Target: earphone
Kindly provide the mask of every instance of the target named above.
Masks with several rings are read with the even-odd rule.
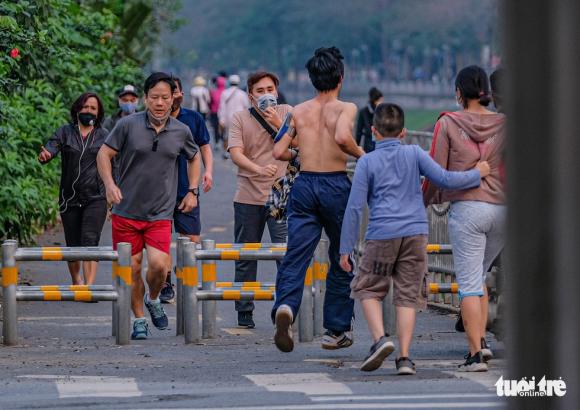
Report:
[[[67,199],[64,198],[64,187],[61,191],[62,202],[59,202],[59,213],[64,213],[67,211],[69,202],[73,199],[76,194],[75,185],[80,178],[81,174],[81,162],[84,154],[92,136],[94,142],[94,135],[93,133],[94,129],[90,131],[90,132],[86,139],[86,143],[83,143],[82,138],[82,134],[80,130],[80,126],[77,125],[79,133],[78,137],[82,147],[81,154],[79,158],[78,167],[78,173],[75,179],[71,185],[72,191],[72,195]]]

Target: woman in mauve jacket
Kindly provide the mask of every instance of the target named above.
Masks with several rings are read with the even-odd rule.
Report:
[[[454,171],[461,171],[473,168],[478,161],[488,161],[492,173],[481,181],[480,187],[468,190],[439,192],[426,180],[423,187],[425,204],[451,202],[448,226],[453,252],[454,266],[459,287],[461,314],[468,341],[469,351],[465,361],[459,368],[463,371],[487,371],[487,363],[493,356],[485,337],[486,331],[488,301],[485,276],[495,258],[499,255],[504,245],[505,194],[501,175],[503,168],[502,153],[505,141],[505,115],[491,111],[486,108],[491,101],[488,78],[484,70],[476,66],[469,66],[459,71],[455,84],[457,101],[463,110],[442,114],[436,125],[430,155],[444,168]]]

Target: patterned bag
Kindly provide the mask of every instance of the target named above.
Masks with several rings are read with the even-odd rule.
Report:
[[[266,206],[269,210],[270,215],[278,221],[286,220],[287,204],[290,192],[295,180],[299,173],[300,167],[299,157],[297,155],[295,158],[289,161],[285,175],[277,180],[273,185]]]

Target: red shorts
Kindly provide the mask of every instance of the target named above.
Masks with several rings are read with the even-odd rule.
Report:
[[[145,221],[131,219],[112,214],[112,232],[113,246],[116,251],[119,242],[126,242],[131,244],[132,248],[132,255],[140,253],[147,244],[167,254],[170,254],[171,238],[171,230],[172,224],[171,220]]]

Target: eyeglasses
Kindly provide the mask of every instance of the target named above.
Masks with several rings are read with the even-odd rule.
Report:
[[[158,144],[159,140],[159,136],[157,135],[156,134],[153,140],[152,151],[155,152],[157,151]]]

